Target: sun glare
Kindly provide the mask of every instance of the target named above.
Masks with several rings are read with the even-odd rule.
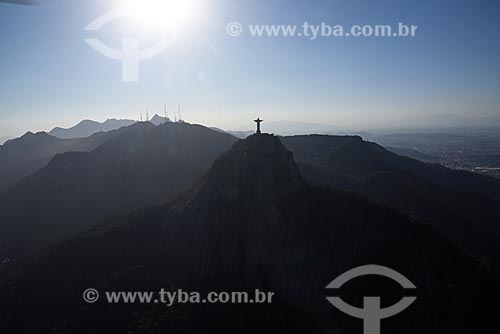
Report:
[[[159,30],[163,32],[175,33],[195,18],[199,9],[197,5],[197,0],[122,0],[122,7],[128,12],[129,16],[133,18],[135,24],[142,28]]]

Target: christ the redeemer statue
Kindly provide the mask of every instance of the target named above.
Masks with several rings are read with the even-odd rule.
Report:
[[[258,118],[255,120],[253,121],[257,123],[257,129],[256,133],[259,134],[261,134],[261,131],[260,124],[264,121],[259,118]]]

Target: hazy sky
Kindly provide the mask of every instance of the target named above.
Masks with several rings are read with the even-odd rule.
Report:
[[[180,103],[185,120],[227,128],[237,128],[257,116],[270,120],[298,120],[354,126],[379,125],[392,120],[447,113],[475,116],[498,114],[500,101],[500,2],[496,0],[248,0],[198,0],[196,17],[192,17],[192,24],[201,34],[185,26],[174,43],[162,54],[143,62],[140,67],[140,82],[122,83],[120,62],[103,57],[85,43],[84,38],[97,37],[110,46],[118,47],[123,37],[140,37],[145,45],[155,44],[159,31],[144,32],[125,18],[107,24],[100,32],[87,32],[83,29],[96,18],[119,4],[121,0],[39,0],[41,6],[0,5],[0,136],[18,135],[28,130],[49,130],[55,125],[69,126],[84,118],[99,120],[113,117],[138,119],[147,107],[150,114],[161,113],[165,102],[172,108]],[[239,37],[227,36],[226,25],[234,20],[246,24],[322,24],[396,24],[400,22],[418,25],[417,38],[319,38],[313,41],[305,38],[253,38],[245,34]]]

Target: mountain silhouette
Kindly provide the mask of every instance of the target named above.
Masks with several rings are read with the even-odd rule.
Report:
[[[156,114],[151,118],[150,122],[157,126],[164,124],[168,122],[173,122],[167,117],[162,117]]]
[[[451,333],[498,332],[495,316],[499,292],[498,277],[474,261],[445,237],[426,225],[420,224],[390,208],[384,207],[349,193],[310,186],[303,180],[291,152],[287,151],[278,138],[270,135],[254,135],[245,140],[236,142],[230,150],[217,158],[208,172],[192,187],[170,203],[113,218],[85,232],[67,238],[31,257],[0,267],[0,331],[11,334],[32,332],[43,333],[200,333],[253,333],[260,330],[281,333],[357,333],[362,331],[362,321],[344,315],[329,304],[324,297],[335,292],[324,290],[328,283],[344,272],[357,266],[374,263],[395,269],[410,279],[417,287],[417,302],[398,316],[383,321],[383,333]],[[267,305],[237,304],[175,304],[170,307],[146,303],[124,304],[109,304],[102,300],[94,304],[84,304],[81,292],[91,287],[102,291],[157,291],[161,288],[172,290],[180,288],[190,291],[251,291],[256,288],[276,293],[275,302]],[[356,282],[340,292],[347,301],[356,305],[363,296],[382,296],[388,305],[400,299],[402,292],[383,280],[365,279]]]
[[[399,209],[420,221],[428,223],[465,249],[476,258],[500,268],[500,180],[462,171],[452,170],[436,164],[425,163],[395,154],[374,143],[363,141],[360,137],[344,136],[346,137],[310,135],[280,138],[285,146],[294,153],[304,177],[312,184],[325,185],[354,192]]]
[[[82,138],[87,137],[99,132],[106,132],[128,126],[137,122],[133,120],[122,119],[124,120],[114,119],[109,119],[101,123],[91,120],[84,120],[72,127],[66,129],[57,127],[50,131],[49,134],[55,137],[66,139],[71,138]]]
[[[5,137],[0,137],[0,145],[2,145],[9,140],[13,139],[12,137],[8,136],[3,136]]]
[[[19,138],[10,140],[0,147],[0,192],[19,180],[46,165],[55,154],[73,151],[89,151],[94,149],[102,143],[114,136],[114,133],[100,133],[86,138],[76,139],[60,139],[42,132],[36,134],[29,132]]]
[[[164,203],[189,187],[195,179],[204,173],[219,154],[230,148],[236,139],[229,135],[213,131],[201,126],[191,125],[184,123],[168,123],[157,127],[147,121],[117,130],[112,138],[90,152],[72,152],[56,155],[47,166],[20,181],[5,191],[0,193],[0,210],[2,217],[0,224],[0,260],[13,259],[45,246],[61,237],[80,231],[91,226],[106,217],[140,208]]]
[[[0,145],[0,192],[19,180],[46,165],[56,154],[74,151],[91,151],[107,140],[111,138],[116,134],[115,130],[129,126],[136,123],[136,121],[130,120],[109,119],[102,123],[89,120],[84,120],[77,125],[68,129],[56,128],[48,133],[42,132],[36,133],[28,132],[21,137],[7,141],[4,145]],[[169,119],[155,115],[150,121],[155,125],[160,125],[170,121]]]
[[[434,156],[429,154],[423,153],[417,150],[408,148],[393,147],[389,146],[390,147],[384,147],[391,152],[392,152],[398,155],[413,158],[413,159],[425,162],[434,162],[439,160],[438,156]]]
[[[103,159],[94,154],[81,159],[79,154],[69,154],[54,160],[50,167],[25,180],[0,196],[0,208],[4,213],[4,222],[0,224],[1,260],[12,259],[33,249],[37,249],[58,238],[78,231],[110,215],[129,211],[136,208],[159,204],[172,198],[185,189],[204,171],[217,155],[223,152],[235,139],[231,139],[224,145],[216,145],[209,158],[196,167],[188,166],[193,162],[183,161],[193,173],[183,173],[184,168],[179,168],[170,176],[175,180],[166,187],[160,187],[157,181],[167,177],[160,170],[167,170],[167,160],[158,160],[153,150],[164,151],[168,141],[161,141],[160,148],[145,141],[136,141],[133,134],[144,128],[144,137],[155,129],[150,122],[128,128],[97,134],[87,139],[63,140],[43,134],[29,134],[6,145],[7,150],[0,152],[4,166],[10,162],[11,171],[19,174],[18,178],[46,163],[53,152],[75,149],[87,150],[117,136],[121,137],[102,152],[114,151],[115,144],[118,148],[115,153],[107,153],[106,165],[102,171],[89,167]],[[438,165],[428,164],[396,155],[377,145],[352,136],[310,136],[282,137],[282,141],[296,156],[301,173],[309,183],[329,186],[354,192],[399,209],[421,221],[429,223],[479,260],[500,267],[499,232],[500,213],[498,180],[461,171],[455,171]],[[133,160],[134,169],[142,171],[132,176],[120,177],[132,173],[127,154],[136,150],[150,151],[146,158]],[[56,191],[53,187],[61,180],[72,180],[81,180],[62,190],[60,183]],[[67,177],[66,165],[71,165],[72,177]],[[197,138],[196,131],[189,131],[190,140]],[[175,144],[181,147],[181,140],[174,139]],[[178,131],[170,133],[176,137],[182,133]],[[36,236],[35,240],[27,241],[31,235]],[[176,173],[181,173],[184,177],[177,179]],[[23,164],[31,167],[24,172]],[[72,217],[73,212],[79,213],[76,219]],[[154,169],[156,174],[147,173]],[[43,212],[39,216],[33,212]],[[45,158],[37,160],[38,155]]]

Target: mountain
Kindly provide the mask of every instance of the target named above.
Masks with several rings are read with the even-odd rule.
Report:
[[[49,134],[55,137],[67,139],[70,138],[82,138],[87,137],[99,132],[105,132],[125,127],[133,124],[137,122],[133,120],[127,120],[109,119],[101,123],[90,120],[84,120],[72,127],[67,129],[57,127],[50,131]]]
[[[400,121],[401,127],[424,128],[449,128],[466,127],[467,125],[468,119],[464,117],[449,113],[445,114],[438,114],[425,117],[406,119]]]
[[[374,143],[363,141],[360,137],[344,136],[326,136],[313,135],[280,138],[284,145],[293,152],[305,179],[312,184],[329,186],[338,189],[348,190],[401,210],[420,221],[428,223],[462,247],[476,258],[500,268],[500,184],[500,180],[462,171],[452,170],[436,164],[425,163],[395,154]]]
[[[248,130],[250,131],[226,131],[230,134],[238,138],[243,139],[244,139],[254,134],[256,132],[252,130]]]
[[[19,138],[10,140],[0,147],[0,192],[19,180],[44,166],[57,154],[72,151],[89,151],[94,149],[102,143],[115,135],[114,130],[134,124],[136,121],[111,119],[101,123],[90,121],[83,121],[73,128],[67,129],[56,128],[49,133],[41,132],[36,134],[29,132]],[[151,121],[154,125],[165,124],[165,118],[155,115]]]
[[[404,156],[412,158],[416,160],[418,160],[426,162],[433,162],[438,160],[438,157],[423,153],[417,150],[413,149],[406,148],[392,147],[385,147],[387,150],[401,156]]]
[[[157,126],[164,124],[168,122],[173,122],[167,117],[162,117],[156,114],[155,114],[151,120],[149,121],[152,123]]]
[[[476,133],[472,131],[464,131],[466,130],[453,133],[440,132],[430,133],[401,133],[381,135],[371,135],[363,137],[386,147],[413,148],[425,153],[432,152],[438,152],[444,148],[449,151],[454,150],[464,150],[471,144],[477,147],[489,147],[498,144],[498,133],[493,134],[487,133]]]
[[[45,246],[59,238],[89,227],[108,216],[166,202],[186,189],[206,170],[219,154],[230,148],[237,139],[229,135],[213,131],[201,126],[184,123],[167,123],[158,127],[149,122],[144,122],[116,130],[113,137],[90,152],[70,152],[56,155],[46,166],[15,184],[5,191],[0,193],[0,210],[2,217],[0,224],[0,262],[7,259],[11,260]]]
[[[0,145],[2,145],[6,142],[11,139],[13,139],[13,137],[8,137],[8,136],[6,137],[0,137]]]
[[[62,139],[51,136],[44,132],[34,134],[29,132],[19,138],[10,140],[0,147],[0,192],[19,180],[46,165],[53,156],[59,153],[71,151],[89,151],[95,148],[105,141],[114,136],[114,133],[99,133],[87,138],[75,139]]]
[[[450,168],[472,171],[485,175],[500,178],[500,131],[490,128],[470,128],[446,132],[442,130],[432,133],[390,134],[375,136],[365,137],[386,147],[392,147],[405,150],[410,149],[418,151],[436,157],[433,161],[438,162]]]
[[[362,321],[344,315],[329,304],[324,297],[337,292],[324,289],[337,276],[354,267],[371,263],[391,267],[410,279],[417,287],[417,301],[401,314],[382,321],[383,333],[458,333],[499,332],[496,317],[500,278],[472,260],[451,242],[428,226],[416,222],[392,209],[387,208],[348,193],[309,186],[301,177],[292,155],[277,138],[269,135],[254,135],[233,145],[232,149],[218,158],[207,173],[190,189],[168,204],[115,217],[90,230],[63,240],[32,257],[0,267],[0,332],[12,334],[33,332],[40,333],[116,333],[147,334],[171,332],[176,333],[253,333],[264,330],[279,333],[362,333]],[[276,293],[270,304],[201,304],[175,303],[170,306],[152,303],[106,303],[105,291],[159,291],[160,288],[206,293],[210,291],[264,291]],[[382,296],[387,306],[400,299],[404,292],[381,279],[361,278],[338,291],[347,302],[359,306],[362,296]],[[81,293],[90,287],[97,289],[102,297],[96,304],[84,304]]]

